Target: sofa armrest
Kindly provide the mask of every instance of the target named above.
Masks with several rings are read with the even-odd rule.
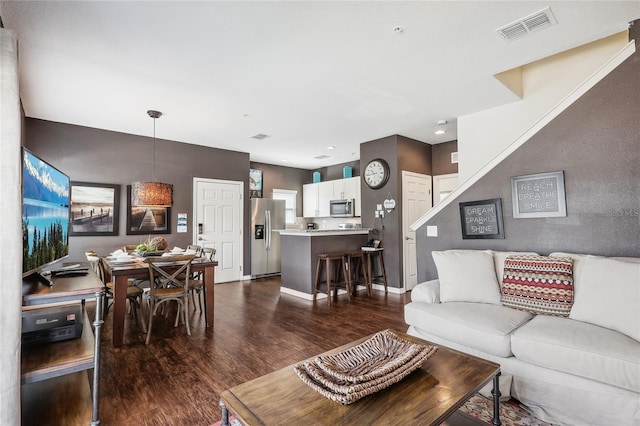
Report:
[[[440,284],[438,279],[424,282],[417,285],[412,289],[411,294],[411,299],[413,302],[440,303]]]

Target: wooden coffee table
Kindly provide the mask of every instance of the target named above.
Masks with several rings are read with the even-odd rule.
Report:
[[[438,351],[418,369],[394,385],[365,397],[349,405],[342,405],[324,397],[307,386],[293,371],[293,365],[244,383],[222,392],[220,402],[222,409],[222,424],[227,425],[230,412],[245,425],[275,425],[294,424],[298,425],[327,424],[336,425],[369,424],[435,425],[443,422],[492,379],[494,388],[494,425],[500,425],[499,412],[499,393],[498,380],[500,373],[500,365],[440,345]],[[335,354],[363,342],[372,336],[368,336],[324,353],[323,355]],[[432,343],[395,331],[399,337],[418,343],[427,344]]]

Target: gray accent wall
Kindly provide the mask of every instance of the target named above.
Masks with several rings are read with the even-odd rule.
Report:
[[[432,250],[463,249],[521,250],[534,251],[544,255],[557,251],[610,256],[640,256],[640,77],[640,53],[636,52],[595,86],[495,168],[417,231],[419,282],[438,277],[431,254]],[[564,171],[566,196],[567,216],[559,218],[513,219],[510,177],[560,170]],[[501,197],[503,208],[505,239],[462,240],[458,202],[480,200]],[[438,238],[426,237],[426,225],[438,226]],[[640,26],[631,27],[630,39],[637,39],[640,35]]]
[[[272,198],[273,189],[297,190],[296,205],[296,216],[301,217],[303,209],[302,194],[303,184],[311,182],[312,174],[310,170],[266,164],[265,163],[251,162],[251,169],[261,169],[263,173],[263,198]]]
[[[412,139],[398,135],[391,136],[361,144],[361,167],[363,171],[370,160],[377,158],[383,158],[388,162],[390,169],[390,178],[385,186],[377,190],[371,189],[361,180],[362,207],[362,227],[376,230],[370,237],[380,239],[384,248],[384,256],[387,279],[389,287],[403,288],[403,262],[402,253],[403,249],[402,234],[402,170],[431,175],[432,167],[431,145]],[[388,213],[381,219],[375,219],[374,214],[377,204],[382,204],[389,194],[396,200],[397,206],[392,212]]]
[[[121,185],[120,198],[120,223],[118,236],[70,236],[70,261],[85,260],[84,251],[95,250],[99,253],[108,253],[125,244],[136,244],[145,239],[147,235],[126,235],[126,185],[130,185],[132,181],[150,180],[152,176],[152,160],[153,138],[29,118],[25,119],[25,131],[24,146],[69,175],[72,181],[117,184]],[[244,182],[244,230],[249,229],[249,205],[248,186],[249,154],[165,140],[157,138],[155,160],[155,180],[174,184],[174,205],[171,209],[171,233],[165,235],[170,245],[183,247],[192,242],[193,212],[193,177],[238,181]],[[249,232],[244,232],[244,242],[243,275],[247,275],[250,267],[250,251]],[[188,213],[188,232],[177,234],[176,229],[178,213]]]
[[[432,146],[433,168],[433,176],[458,173],[458,163],[451,163],[451,154],[458,151],[457,140],[436,144]]]

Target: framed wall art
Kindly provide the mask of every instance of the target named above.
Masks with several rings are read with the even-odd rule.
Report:
[[[504,239],[504,233],[501,198],[483,200],[459,203],[461,221],[462,235],[463,239]]]
[[[118,235],[119,214],[120,202],[120,185],[80,182],[71,182],[70,197],[70,222],[69,233],[73,236],[113,236]]]
[[[262,170],[258,169],[250,169],[249,176],[249,182],[250,198],[262,198],[263,190],[263,175]]]
[[[534,218],[557,217],[566,217],[566,203],[565,196],[564,175],[563,171],[550,172],[512,177],[511,181],[513,212],[513,218]]]
[[[131,185],[127,185],[127,225],[126,235],[157,234],[167,234],[171,233],[170,226],[170,207],[157,207],[135,206],[131,206]]]

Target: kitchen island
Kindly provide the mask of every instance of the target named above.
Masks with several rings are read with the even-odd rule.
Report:
[[[336,229],[328,230],[280,230],[281,240],[281,292],[297,296],[309,300],[313,300],[313,293],[318,254],[323,253],[341,252],[358,250],[368,242],[370,229],[350,229],[344,230]],[[319,293],[318,298],[326,297],[325,293]]]

